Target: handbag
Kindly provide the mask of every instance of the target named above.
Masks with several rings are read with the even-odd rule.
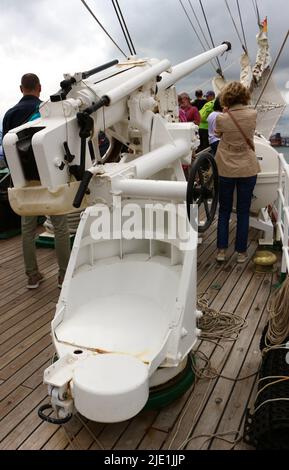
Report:
[[[240,132],[242,136],[251,150],[253,150],[255,153],[255,147],[251,140],[246,136],[243,130],[233,115],[228,109],[227,112],[234,123]]]

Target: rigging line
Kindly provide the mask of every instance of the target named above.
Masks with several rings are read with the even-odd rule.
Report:
[[[128,29],[127,26],[127,25],[123,16],[122,11],[119,5],[118,0],[115,0],[116,4],[117,4],[118,8],[119,11],[124,25],[131,45],[132,46],[132,50],[134,54],[135,55],[136,55],[136,51],[132,40]]]
[[[282,44],[276,58],[272,67],[263,87],[259,96],[255,104],[254,108],[256,109],[263,95],[271,77],[273,73],[281,54],[287,41],[289,34],[289,29],[286,34]]]
[[[246,52],[247,54],[247,49],[243,43],[243,42],[238,29],[236,23],[234,19],[230,8],[227,0],[224,0],[228,11],[231,19],[233,23],[236,33],[239,39],[241,45],[245,53]]]
[[[246,49],[246,51],[248,51],[246,39],[243,23],[240,7],[239,2],[239,0],[236,0],[239,16],[242,32],[244,40],[244,44]]]
[[[191,20],[183,3],[182,0],[179,0],[179,4],[180,3],[187,18],[190,23],[190,24],[194,31],[201,45],[205,52],[207,50],[198,34],[198,33]]]
[[[179,2],[181,5],[183,9],[186,16],[187,16],[188,20],[194,31],[199,41],[205,52],[207,51],[207,50],[198,34],[198,33],[191,20],[182,2],[182,0],[179,0]],[[210,63],[215,73],[217,71],[212,62],[211,60]]]
[[[196,87],[196,89],[198,88],[202,89],[204,86],[210,82],[211,82],[211,78],[203,82]],[[237,58],[235,61],[234,61],[222,70],[224,71],[222,72],[225,72],[238,62]],[[190,91],[189,94],[193,92],[194,90],[194,89]]]
[[[127,36],[126,31],[120,17],[119,11],[118,11],[114,0],[111,0],[111,2],[113,6],[117,17],[121,28],[126,42],[129,50],[130,55],[133,55],[133,51],[132,50],[131,45]]]
[[[213,47],[215,48],[215,45],[212,36],[207,19],[205,12],[203,7],[202,0],[199,0],[199,4],[200,4],[205,21],[208,31]],[[221,65],[218,57],[216,57],[216,60],[218,64],[220,72],[220,75],[223,76],[222,71]]]
[[[254,0],[250,0],[252,1],[252,7],[253,5],[254,12],[256,16],[257,21],[258,23],[258,16],[255,3],[254,4]]]
[[[191,1],[192,0],[188,0],[189,3],[195,18],[202,34],[208,48],[210,49],[211,47],[205,35],[202,27],[199,20],[194,8],[193,7]]]
[[[127,58],[127,56],[125,53],[118,45],[110,35],[97,18],[92,11],[85,1],[86,0],[80,0],[93,17],[101,28],[111,40],[121,53]]]
[[[261,25],[260,15],[258,5],[257,0],[255,0],[255,2],[257,17],[258,25]]]
[[[202,27],[199,20],[194,8],[193,7],[191,1],[192,0],[188,0],[190,6],[194,16],[196,20],[203,37],[208,49],[211,49],[211,47],[208,40],[207,39]],[[218,65],[217,61],[215,62],[217,63],[217,68],[218,66]],[[216,57],[215,59],[216,60]]]

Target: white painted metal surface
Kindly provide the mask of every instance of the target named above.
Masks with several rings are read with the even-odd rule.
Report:
[[[211,50],[201,54],[193,58],[172,67],[172,71],[170,73],[164,72],[162,75],[162,79],[158,87],[160,91],[164,90],[172,85],[182,78],[189,74],[192,70],[196,70],[203,65],[208,62],[215,57],[227,51],[228,49],[228,44],[223,44]]]
[[[182,239],[169,239],[169,229],[167,225],[163,236],[155,226],[142,227],[139,238],[128,240],[122,232],[119,237],[102,240],[93,240],[94,228],[98,220],[95,206],[86,209],[81,219],[54,320],[52,324],[53,341],[59,357],[71,356],[78,357],[80,362],[63,363],[63,374],[66,378],[69,392],[74,397],[76,409],[86,416],[97,421],[114,422],[131,417],[143,407],[148,397],[147,392],[150,380],[155,384],[165,380],[164,369],[168,369],[168,377],[172,378],[172,369],[177,373],[188,353],[196,342],[199,332],[196,326],[196,288],[197,234],[187,222],[185,210],[180,214],[190,237],[182,247]],[[104,393],[104,382],[100,383],[97,378],[98,367],[102,367],[98,359],[111,361],[107,365],[111,378]],[[113,380],[119,372],[113,372],[118,363],[112,358],[120,356],[132,358],[137,362],[131,363],[129,358],[123,365],[126,371],[120,384]],[[174,205],[164,206],[151,207],[152,212],[159,216],[164,212],[174,211]],[[148,377],[141,382],[137,381],[134,367],[141,372],[140,364],[144,365]],[[120,404],[121,411],[116,413],[114,404]],[[51,373],[50,384],[54,374],[54,364]],[[123,199],[122,206],[129,202]],[[158,379],[158,370],[161,365],[160,374]],[[143,200],[144,215],[146,206]],[[81,358],[85,352],[87,357]]]
[[[277,238],[282,242],[282,255],[281,270],[281,274],[285,274],[289,272],[289,245],[288,241],[289,233],[289,165],[286,161],[283,154],[279,154],[279,171],[278,188],[277,211],[277,231],[278,229]]]
[[[256,154],[261,167],[261,171],[257,177],[257,182],[253,193],[253,197],[251,207],[251,211],[257,214],[262,209],[273,203],[276,198],[276,195],[278,183],[278,153],[265,138],[261,137],[255,136],[254,142],[255,144]]]
[[[146,197],[149,193],[151,198],[157,198],[164,199],[185,201],[186,197],[187,185],[187,181],[173,181],[151,180],[144,180],[134,179],[119,179],[113,182],[112,187],[113,191],[120,191],[124,196]]]
[[[86,361],[80,362],[74,371],[73,378],[73,391],[75,406],[82,415],[92,420],[100,422],[119,422],[130,418],[134,416],[143,408],[147,401],[149,393],[149,387],[147,366],[140,360],[129,355],[109,354],[104,355],[90,356]]]

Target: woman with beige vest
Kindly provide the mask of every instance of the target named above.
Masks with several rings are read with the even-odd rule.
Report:
[[[237,193],[237,203],[236,207],[237,217],[237,230],[235,244],[235,249],[237,253],[237,262],[241,263],[247,260],[247,246],[249,226],[249,213],[253,192],[260,167],[254,150],[254,136],[257,114],[256,110],[249,108],[250,96],[250,91],[239,82],[235,81],[228,84],[222,92],[220,97],[221,103],[224,108],[224,113],[217,116],[215,134],[221,139],[217,150],[216,159],[219,175],[219,214],[217,236],[217,261],[225,261],[228,244],[229,222],[233,204],[233,196],[235,188]]]

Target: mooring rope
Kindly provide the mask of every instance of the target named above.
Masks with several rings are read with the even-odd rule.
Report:
[[[231,312],[217,311],[209,306],[209,301],[206,293],[198,296],[197,307],[202,311],[203,315],[198,321],[198,327],[202,330],[201,339],[211,339],[227,341],[236,341],[241,331],[247,327],[247,321],[240,316]]]
[[[284,342],[289,336],[289,310],[288,306],[289,300],[289,277],[287,277],[280,288],[274,293],[269,302],[267,307],[269,314],[269,320],[268,329],[265,338],[265,344],[267,348],[274,346],[279,346],[277,347],[285,346]]]

